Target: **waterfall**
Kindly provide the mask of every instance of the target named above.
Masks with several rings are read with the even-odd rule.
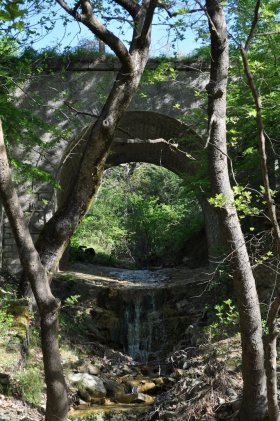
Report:
[[[153,293],[148,294],[144,291],[138,291],[134,291],[132,298],[130,295],[130,303],[127,303],[123,321],[124,325],[124,329],[127,333],[126,347],[125,351],[136,360],[143,362],[147,362],[150,358],[152,354],[156,354],[159,349],[155,349],[158,339],[160,342],[164,340],[164,331],[162,323],[160,321],[160,315],[156,308],[155,298]]]

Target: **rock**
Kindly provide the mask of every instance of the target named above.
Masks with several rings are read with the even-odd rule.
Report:
[[[143,403],[141,402],[145,403],[150,404],[154,403],[155,399],[155,397],[150,396],[143,393],[138,393],[137,396],[136,400],[133,402],[138,403]]]
[[[99,405],[105,405],[105,398],[103,397],[101,398],[91,398],[90,402],[92,403],[90,404]]]
[[[96,376],[86,373],[71,373],[68,378],[70,385],[70,389],[76,389],[84,400],[88,401],[89,398],[101,398],[106,396],[106,390],[103,383],[101,379]]]
[[[234,412],[239,410],[241,405],[241,399],[239,399],[235,400],[235,401],[231,403],[232,409]]]
[[[100,374],[100,370],[99,367],[96,366],[92,364],[89,364],[87,367],[87,372],[92,375],[98,375]]]
[[[156,385],[153,381],[149,380],[136,378],[137,379],[133,379],[125,380],[125,384],[127,384],[131,389],[133,394],[134,393],[139,392],[144,393],[155,388],[157,386]]]
[[[0,385],[5,386],[9,385],[10,383],[10,375],[5,373],[0,373]]]
[[[129,366],[125,364],[122,368],[122,372],[127,374],[131,374],[132,372],[132,370],[128,367]]]
[[[238,399],[238,395],[235,391],[234,389],[230,388],[227,390],[227,394],[230,400],[233,401],[237,400]]]
[[[161,385],[165,383],[166,382],[164,378],[162,377],[156,377],[158,378],[154,378],[153,381],[156,385]]]
[[[125,393],[124,389],[124,385],[117,382],[113,380],[106,377],[101,377],[102,380],[107,392],[107,396],[109,397],[113,397],[124,394]]]
[[[117,401],[120,403],[128,404],[137,403],[145,403],[150,404],[154,403],[155,399],[154,397],[141,393],[132,393],[130,394],[122,394],[117,396]]]
[[[150,390],[153,390],[156,386],[157,385],[153,382],[149,381],[140,382],[142,383],[139,388],[138,386],[138,391],[144,393]]]
[[[79,387],[78,392],[83,401],[88,402],[92,401],[91,400],[91,397],[87,390],[83,389],[84,388],[80,388]]]

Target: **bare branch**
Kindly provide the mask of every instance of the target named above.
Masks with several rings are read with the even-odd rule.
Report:
[[[70,104],[68,103],[70,102],[64,101],[64,104],[72,111],[77,115],[82,115],[89,116],[93,118],[99,118],[99,115],[89,112],[83,111],[81,111],[77,109]]]
[[[125,22],[129,24],[130,26],[134,27],[134,25],[133,21],[126,18],[122,16],[109,16],[101,15],[102,19],[104,19],[106,21],[111,21],[115,20],[121,22]]]
[[[171,18],[175,17],[179,15],[179,13],[175,11],[176,12],[171,12],[168,7],[164,2],[160,1],[158,1],[158,7],[166,11],[166,12],[170,18]],[[194,9],[186,10],[186,14],[190,14],[203,11],[205,10],[201,8],[198,9]]]
[[[255,7],[254,14],[254,16],[249,34],[245,43],[245,47],[244,48],[246,52],[248,52],[249,46],[254,36],[255,32],[259,17],[259,12],[261,1],[262,0],[257,0]]]

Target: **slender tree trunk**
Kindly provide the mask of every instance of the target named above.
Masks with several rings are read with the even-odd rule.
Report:
[[[224,199],[224,205],[219,211],[219,218],[224,231],[225,239],[231,248],[231,264],[233,272],[234,286],[237,299],[240,317],[240,324],[242,351],[243,396],[240,414],[241,421],[264,421],[267,412],[266,379],[264,365],[264,354],[262,336],[261,318],[258,298],[254,279],[243,235],[235,206],[229,178],[226,139],[226,95],[229,59],[226,24],[221,0],[206,0],[206,6],[211,36],[211,62],[210,81],[208,85],[208,117],[209,125],[208,150],[209,168],[213,195],[220,194]]]
[[[257,0],[255,6],[254,14],[250,31],[244,46],[240,48],[244,71],[247,80],[247,84],[251,92],[254,101],[256,112],[256,118],[257,134],[262,177],[265,194],[265,198],[268,209],[268,215],[273,227],[275,241],[279,256],[280,246],[280,230],[277,218],[275,204],[271,193],[266,148],[266,137],[265,135],[261,101],[248,60],[248,53],[250,45],[254,37],[259,18],[259,13],[261,4],[261,0]],[[271,421],[280,421],[280,413],[277,393],[278,389],[277,384],[277,341],[278,333],[276,320],[280,307],[280,296],[278,295],[273,301],[270,306],[267,320],[268,334],[264,336],[265,356],[265,363],[267,382],[268,413]]]
[[[280,415],[278,401],[278,397],[277,390],[278,392],[277,379],[277,338],[279,333],[277,327],[277,317],[280,307],[280,296],[277,296],[271,305],[269,311],[267,323],[268,327],[268,334],[264,337],[265,351],[265,362],[267,381],[267,386],[268,408],[269,419],[272,421],[280,421]]]
[[[47,389],[47,404],[45,421],[52,421],[56,420],[63,421],[67,421],[68,403],[66,387],[60,357],[58,342],[58,322],[57,320],[60,303],[52,294],[50,289],[47,275],[45,270],[41,263],[39,255],[35,248],[15,189],[13,184],[5,147],[4,142],[1,121],[0,123],[0,195],[16,241],[21,263],[30,281],[31,285],[38,307],[41,321],[41,333],[43,357]]]

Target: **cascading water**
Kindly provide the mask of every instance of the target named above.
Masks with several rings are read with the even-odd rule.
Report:
[[[164,324],[161,322],[162,316],[156,305],[155,295],[154,291],[140,289],[135,291],[126,298],[128,299],[123,320],[123,329],[126,334],[126,341],[124,351],[134,358],[136,361],[146,362],[157,355],[161,350],[161,345],[165,335],[164,328]]]
[[[98,279],[94,286],[96,299],[91,311],[92,322],[90,327],[94,340],[128,354],[138,362],[157,361],[163,358],[171,352],[175,344],[182,340],[188,344],[189,339],[186,330],[196,317],[199,304],[194,305],[194,301],[198,301],[203,285],[204,276],[200,271],[196,274],[196,270],[180,269],[180,279],[176,280],[177,273],[171,270],[147,271],[116,270],[107,272],[106,277]]]

